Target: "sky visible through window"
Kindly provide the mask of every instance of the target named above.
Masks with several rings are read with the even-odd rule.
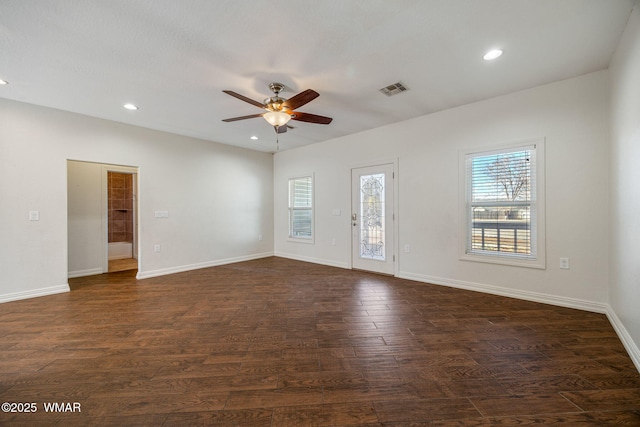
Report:
[[[472,201],[523,201],[530,200],[530,150],[504,153],[475,157],[472,160],[471,172],[472,176]]]

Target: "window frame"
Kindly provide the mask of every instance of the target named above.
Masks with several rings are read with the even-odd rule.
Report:
[[[503,145],[463,150],[459,151],[459,185],[460,229],[459,259],[465,261],[471,261],[531,268],[546,269],[545,192],[545,138],[537,138]],[[532,245],[535,249],[535,256],[531,257],[522,256],[504,252],[480,251],[471,251],[470,246],[472,229],[471,204],[467,170],[467,159],[517,151],[529,149],[535,150],[535,166],[531,170],[533,193],[530,203],[531,209],[531,239]]]
[[[294,177],[290,177],[287,181],[288,189],[287,205],[288,219],[288,235],[287,240],[292,242],[312,244],[315,243],[315,178],[313,173],[300,175]],[[292,206],[292,202],[294,193],[294,188],[293,183],[297,180],[301,180],[304,179],[311,179],[311,206],[307,208],[296,208]],[[293,236],[293,212],[297,210],[311,210],[311,222],[310,226],[311,230],[311,237],[297,236]]]

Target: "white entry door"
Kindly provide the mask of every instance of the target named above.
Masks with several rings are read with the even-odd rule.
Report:
[[[352,268],[393,275],[395,271],[394,265],[395,259],[394,228],[394,164],[385,164],[375,166],[352,169],[352,214],[351,218],[352,230]]]

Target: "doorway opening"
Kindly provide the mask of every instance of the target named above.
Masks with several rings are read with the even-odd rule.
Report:
[[[138,268],[135,233],[136,235],[136,217],[135,212],[136,200],[137,174],[129,172],[120,172],[107,170],[107,210],[108,272],[133,270]]]
[[[72,278],[107,273],[113,271],[136,270],[139,264],[138,249],[138,167],[122,166],[73,160],[67,160],[68,241],[68,277]]]

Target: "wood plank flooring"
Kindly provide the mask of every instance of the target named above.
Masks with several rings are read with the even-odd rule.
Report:
[[[127,258],[125,259],[116,259],[108,261],[108,272],[116,272],[132,270],[138,270],[138,264],[137,259],[131,258]]]
[[[572,426],[640,425],[640,377],[605,315],[579,311],[394,278],[276,258],[258,260],[137,281],[133,271],[70,279],[71,293],[0,304],[0,402],[36,403],[37,413],[0,413],[0,425],[31,426],[423,426],[555,425]],[[79,402],[82,412],[45,412],[44,402]]]

